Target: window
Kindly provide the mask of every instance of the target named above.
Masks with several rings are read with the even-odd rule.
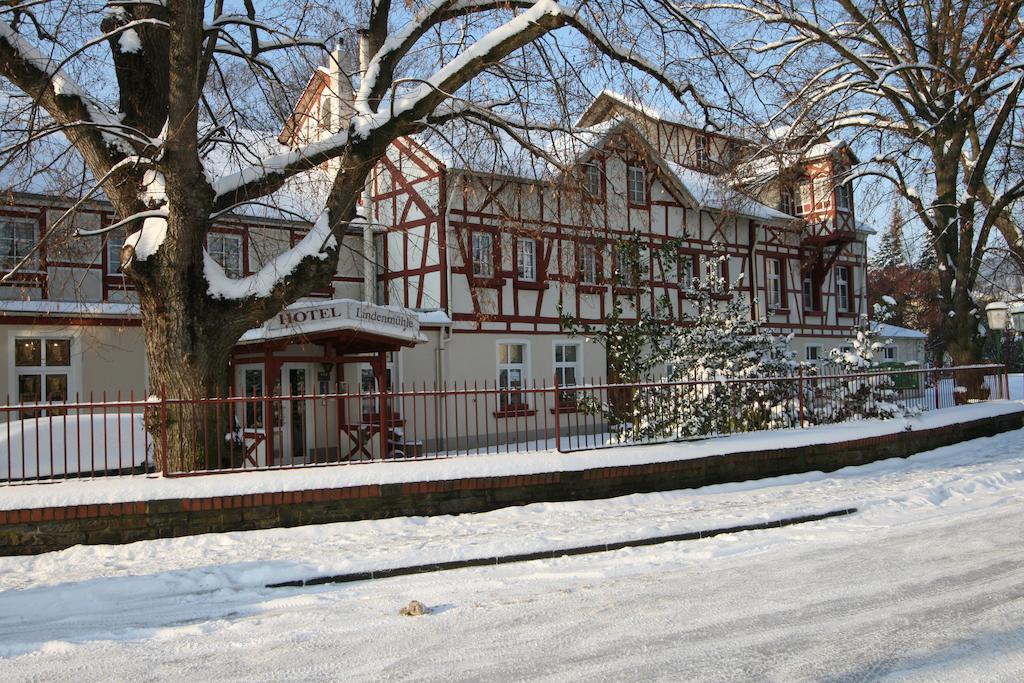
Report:
[[[472,235],[472,261],[473,275],[481,277],[493,277],[494,273],[493,240],[493,236],[489,233],[481,232],[474,232]]]
[[[243,391],[246,398],[255,399],[264,396],[263,368],[250,368],[243,371]],[[257,400],[245,401],[243,430],[264,428],[263,417],[263,402]]]
[[[37,239],[38,224],[34,221],[20,220],[0,219],[0,271],[8,271],[14,268],[19,262],[30,254],[36,243]],[[32,258],[25,264],[25,270],[36,271],[39,265],[37,258]]]
[[[385,251],[385,233],[375,233],[373,237],[375,281],[374,286],[374,291],[375,303],[379,305],[384,305],[388,302],[386,300],[387,288],[387,267]]]
[[[818,176],[813,179],[814,209],[823,209],[828,208],[831,204],[830,178],[826,176]]]
[[[894,362],[898,360],[898,354],[896,346],[891,345],[883,347],[882,352],[883,360],[887,361]]]
[[[16,377],[16,390],[19,404],[41,404],[68,401],[72,366],[71,338],[16,338],[14,344],[14,373]],[[20,411],[20,418],[24,419],[46,415],[64,415],[64,409],[27,409]]]
[[[698,169],[707,169],[709,165],[709,151],[708,138],[703,135],[696,135],[695,140],[695,163]]]
[[[809,362],[818,362],[821,358],[821,346],[812,345],[805,348],[805,360]]]
[[[380,392],[372,364],[360,364],[360,391],[362,395],[361,404],[361,413],[364,418],[380,415],[378,396]],[[384,391],[389,393],[393,390],[395,374],[395,355],[392,351],[386,355],[384,373],[385,384]],[[389,401],[389,410],[393,407]]]
[[[242,248],[242,239],[241,235],[217,234],[209,234],[208,241],[208,252],[213,259],[224,268],[225,274],[230,277],[239,278],[243,275]]]
[[[728,291],[729,281],[728,257],[710,257],[705,260],[704,265],[704,271],[707,275],[710,282],[710,291],[719,294],[723,294]]]
[[[106,245],[106,253],[107,257],[106,272],[109,275],[122,275],[120,264],[120,256],[123,243],[119,238],[112,235],[108,235]]]
[[[850,276],[850,268],[847,266],[838,266],[836,269],[836,286],[837,308],[838,312],[849,312],[851,309],[850,294],[851,287]]]
[[[802,284],[802,302],[804,310],[811,311],[815,311],[820,310],[820,299],[814,285],[813,278],[809,276],[803,279]]]
[[[681,254],[678,264],[679,284],[684,291],[691,292],[695,289],[695,277],[696,269],[695,264],[697,256],[689,254]]]
[[[841,183],[836,186],[835,193],[837,210],[844,211],[850,211],[852,206],[851,195],[851,190],[849,184],[845,183]]]
[[[580,345],[575,343],[556,343],[554,347],[554,367],[556,380],[559,386],[576,386],[581,375],[580,368],[580,358],[581,352]],[[559,399],[560,405],[575,404],[575,392],[560,392]]]
[[[499,394],[499,411],[506,411],[524,410],[527,406],[524,389],[527,370],[527,343],[511,343],[499,342],[498,347],[498,388],[510,390]]]
[[[795,194],[795,211],[793,215],[799,217],[803,216],[805,212],[805,207],[810,201],[810,185],[806,182],[804,182],[799,185]]]
[[[636,264],[629,244],[625,243],[620,243],[614,248],[615,266],[615,276],[616,284],[626,287],[632,287],[636,286]]]
[[[516,275],[519,280],[528,281],[537,281],[536,241],[531,238],[518,238],[516,252]]]
[[[595,285],[598,283],[597,252],[595,245],[591,244],[580,244],[578,253],[579,255],[579,275],[581,284]]]
[[[783,308],[783,269],[781,259],[772,258],[766,260],[767,284],[767,303],[769,311]]]
[[[793,189],[785,186],[780,193],[780,210],[784,213],[794,216],[799,215],[798,210],[798,204]]]
[[[593,198],[600,198],[602,195],[603,182],[602,181],[601,167],[596,163],[588,163],[583,165],[583,184],[585,193]]]
[[[645,171],[644,167],[631,165],[627,167],[627,192],[629,204],[646,204],[646,186]]]

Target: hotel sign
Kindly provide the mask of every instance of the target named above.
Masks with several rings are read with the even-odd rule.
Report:
[[[288,334],[298,334],[339,329],[362,330],[367,332],[406,338],[415,338],[419,332],[419,320],[412,312],[350,300],[335,300],[313,305],[307,305],[285,309],[267,323],[267,329]]]

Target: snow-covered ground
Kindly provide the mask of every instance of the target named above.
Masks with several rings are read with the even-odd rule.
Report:
[[[819,473],[611,500],[531,505],[459,517],[408,518],[151,541],[125,546],[78,547],[37,557],[0,559],[0,680],[208,680],[467,679],[876,680],[1020,680],[1024,674],[1024,430],[826,475]],[[269,581],[593,543],[757,521],[850,506],[861,509],[856,515],[799,526],[592,555],[305,589],[265,589]],[[411,598],[427,603],[434,613],[413,619],[396,614]]]

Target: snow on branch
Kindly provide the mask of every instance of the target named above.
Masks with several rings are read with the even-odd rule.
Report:
[[[300,242],[290,249],[278,255],[262,266],[258,272],[248,276],[236,279],[228,277],[223,268],[204,250],[204,274],[209,285],[208,294],[214,298],[234,300],[252,298],[265,298],[270,296],[279,284],[296,270],[303,260],[310,258],[322,260],[329,258],[329,251],[337,250],[337,241],[332,232],[327,211],[324,211],[311,229]]]

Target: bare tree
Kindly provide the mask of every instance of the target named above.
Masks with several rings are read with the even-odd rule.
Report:
[[[226,389],[229,352],[243,333],[311,291],[329,285],[337,267],[339,245],[370,169],[395,139],[459,117],[501,128],[515,139],[528,124],[522,103],[546,97],[553,110],[570,110],[569,99],[551,95],[566,81],[585,83],[581,64],[623,67],[678,97],[705,106],[687,78],[686,62],[676,48],[687,33],[668,29],[638,4],[541,0],[434,0],[406,3],[377,0],[331,13],[329,3],[257,3],[252,0],[111,0],[101,5],[68,0],[4,3],[0,10],[0,74],[32,103],[18,144],[65,136],[82,165],[80,199],[104,194],[122,220],[106,229],[128,229],[120,265],[138,293],[149,363],[151,388],[162,387],[172,396],[202,396]],[[259,98],[266,119],[280,124],[295,75],[327,55],[323,32],[311,39],[303,36],[333,22],[336,31],[358,27],[366,33],[369,68],[354,83],[353,114],[348,125],[322,139],[273,155],[249,154],[234,172],[219,175],[205,162],[205,151],[216,143],[246,149],[249,142],[237,131],[251,121],[250,102]],[[332,159],[338,169],[309,232],[297,245],[273,257],[254,275],[232,280],[204,250],[205,238],[218,216],[244,205],[266,201],[289,182]],[[203,451],[185,414],[170,418],[170,462],[175,469],[189,469]]]
[[[927,232],[938,259],[939,303],[944,314],[942,337],[955,363],[972,363],[980,358],[979,313],[971,295],[992,230],[1001,230],[1011,248],[1024,252],[1019,225],[1012,220],[1012,208],[1024,195],[1024,176],[1011,170],[1019,167],[1024,65],[1020,45],[1024,32],[1020,0],[806,0],[755,0],[743,3],[713,0],[686,5],[664,0],[683,21],[703,21],[705,35],[744,69],[771,114],[768,126],[775,129],[784,124],[792,132],[789,143],[803,136],[810,145],[825,135],[843,134],[852,140],[863,160],[853,175],[885,179],[908,202]]]

